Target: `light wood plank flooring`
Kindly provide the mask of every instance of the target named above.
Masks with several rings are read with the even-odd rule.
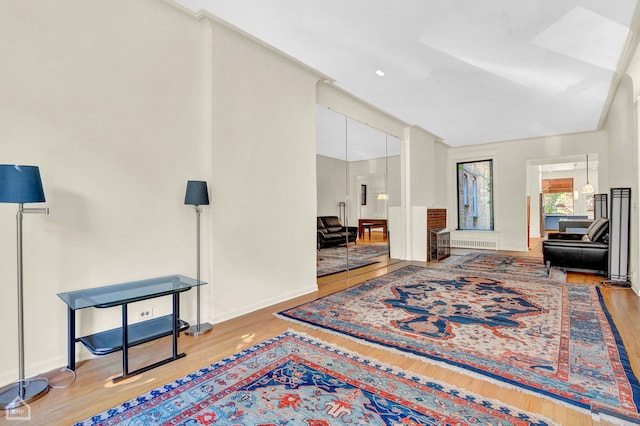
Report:
[[[490,398],[495,398],[530,412],[542,414],[564,425],[592,425],[589,414],[579,413],[570,408],[538,397],[502,387],[420,361],[374,348],[275,318],[273,313],[328,294],[405,266],[409,262],[395,262],[383,268],[363,268],[352,273],[348,277],[344,274],[322,278],[317,292],[282,303],[215,325],[212,333],[198,337],[180,336],[178,348],[188,354],[185,358],[113,385],[110,379],[120,374],[121,364],[120,352],[80,363],[77,369],[77,380],[71,385],[63,389],[53,389],[41,399],[32,403],[32,424],[51,425],[64,425],[79,421],[173,380],[291,328],[342,346],[366,356],[373,357],[401,368],[464,388]],[[640,333],[637,326],[640,315],[640,299],[629,289],[603,288],[604,298],[626,345],[634,371],[640,376]],[[131,368],[169,356],[170,346],[167,338],[131,351]],[[598,283],[604,278],[593,275],[570,273],[567,281],[578,284]],[[46,374],[52,385],[63,385],[71,379],[68,372],[54,371]],[[539,241],[534,241],[528,255],[540,256]],[[0,423],[5,422],[4,414],[0,411]]]

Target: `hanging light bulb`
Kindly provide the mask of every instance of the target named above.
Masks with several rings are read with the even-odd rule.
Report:
[[[592,185],[589,182],[589,170],[588,153],[586,156],[586,183],[583,187],[581,192],[584,194],[589,194],[594,193],[594,189]]]

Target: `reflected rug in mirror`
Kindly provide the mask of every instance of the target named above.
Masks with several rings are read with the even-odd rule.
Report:
[[[377,263],[378,262],[355,259],[348,259],[345,257],[336,257],[328,256],[318,253],[317,258],[317,278],[359,268]]]
[[[230,357],[94,416],[77,425],[110,425],[122,423],[140,425],[172,424],[181,425],[304,425],[325,426],[343,424],[395,425],[451,425],[455,424],[512,425],[546,425],[552,423],[537,415],[529,414],[494,400],[490,400],[458,388],[401,370],[300,333],[290,331],[242,351]]]
[[[317,251],[317,277],[321,277],[337,273],[356,269],[373,264],[377,263],[376,261],[366,260],[375,257],[388,254],[388,249],[386,245],[374,245],[354,244],[348,246],[348,254],[347,247],[343,246],[327,248]]]
[[[487,380],[513,386],[587,410],[596,403],[638,413],[640,392],[637,379],[632,372],[624,346],[596,286],[574,285],[532,277],[526,281],[520,274],[493,274],[474,270],[434,268],[409,266],[302,305],[280,312],[277,316],[430,362]]]
[[[500,273],[520,275],[526,277],[548,278],[552,280],[565,282],[567,277],[565,271],[557,268],[551,268],[551,273],[548,275],[542,258],[529,256],[519,256],[505,255],[488,251],[479,252],[475,251],[462,256],[451,256],[438,263],[434,263],[429,266],[453,269],[461,269],[468,270],[472,269],[492,273]]]

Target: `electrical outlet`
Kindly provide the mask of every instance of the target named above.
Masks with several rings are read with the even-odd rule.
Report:
[[[153,317],[153,308],[145,308],[144,310],[138,311],[137,316],[139,320],[144,320],[149,319]]]

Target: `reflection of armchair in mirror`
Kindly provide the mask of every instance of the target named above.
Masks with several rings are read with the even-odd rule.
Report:
[[[337,216],[317,216],[317,250],[327,247],[346,244],[353,242],[356,242],[356,236],[357,229],[354,227],[348,227],[343,225]]]

